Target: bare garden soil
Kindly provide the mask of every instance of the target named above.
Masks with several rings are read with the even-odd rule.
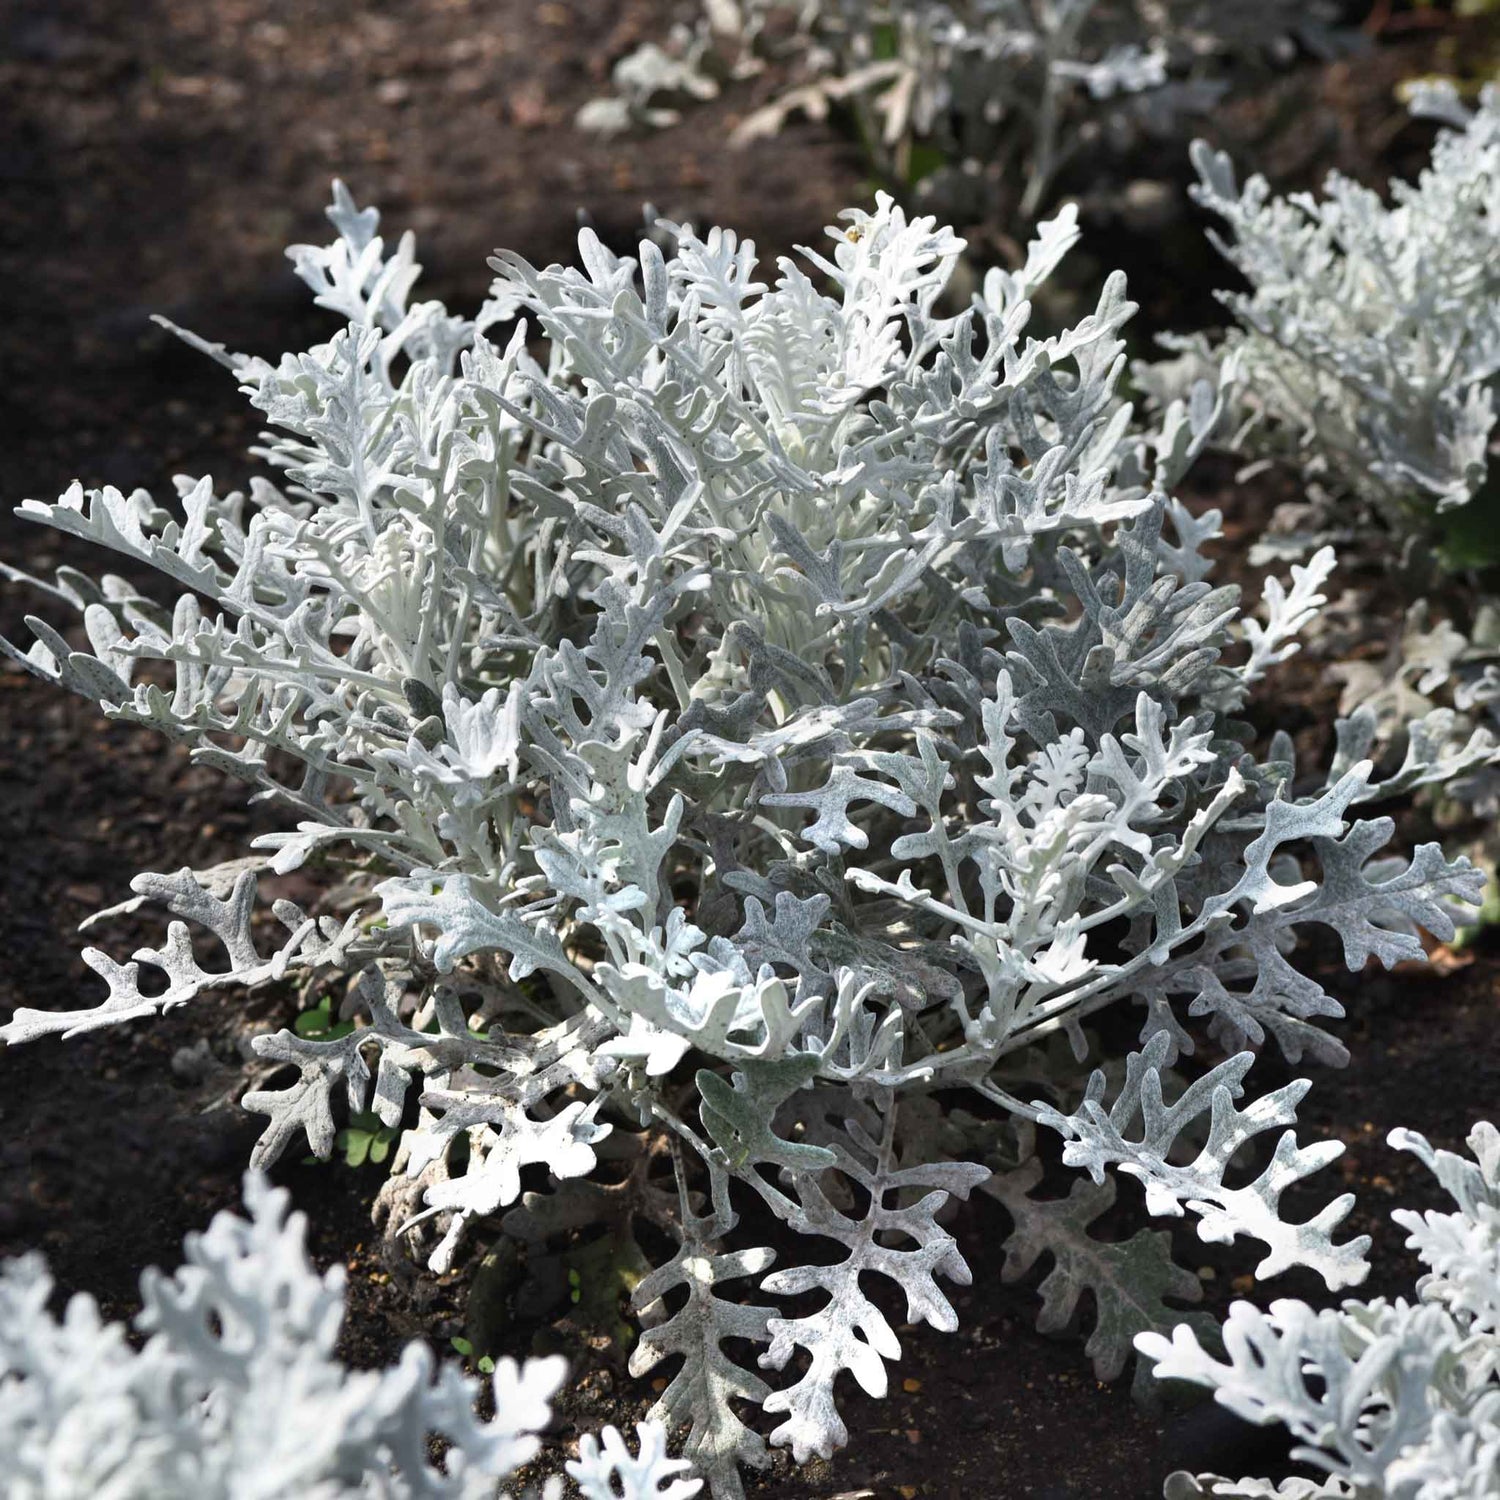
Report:
[[[648,199],[671,216],[734,224],[772,254],[814,241],[838,208],[868,193],[859,158],[833,125],[796,125],[779,141],[734,154],[714,144],[774,76],[698,110],[682,130],[606,146],[569,130],[576,107],[603,88],[610,60],[664,25],[663,0],[383,0],[3,0],[0,74],[0,556],[39,571],[88,559],[8,514],[24,496],[52,497],[72,481],[165,487],[176,472],[242,479],[255,423],[229,377],[146,321],[157,310],[217,342],[270,355],[328,333],[280,255],[286,242],[325,237],[320,211],[334,174],[384,210],[386,229],[416,228],[427,293],[474,306],[486,286],[485,255],[502,243],[538,262],[568,256],[579,207],[614,242],[629,238]],[[211,998],[156,1021],[0,1054],[0,1255],[44,1250],[63,1291],[90,1289],[113,1316],[130,1315],[142,1266],[177,1263],[182,1234],[234,1202],[256,1123],[234,1103],[246,1082],[243,1039],[291,1023],[290,994]],[[1142,1414],[1123,1387],[1096,1383],[1076,1342],[1037,1335],[1033,1286],[999,1284],[1004,1215],[985,1202],[954,1221],[976,1282],[956,1292],[960,1333],[908,1330],[888,1400],[849,1399],[852,1446],[833,1462],[797,1471],[782,1461],[751,1487],[757,1495],[1147,1500],[1173,1467],[1273,1468],[1279,1444],[1203,1406]],[[92,1004],[99,983],[79,960],[78,921],[123,897],[135,871],[203,867],[241,852],[265,815],[179,750],[101,720],[91,708],[13,670],[0,673],[0,1009]],[[1304,1110],[1308,1136],[1337,1135],[1351,1147],[1337,1166],[1360,1199],[1350,1230],[1376,1236],[1371,1292],[1402,1292],[1415,1271],[1387,1220],[1391,1206],[1427,1201],[1419,1169],[1382,1142],[1401,1123],[1455,1148],[1473,1121],[1500,1108],[1500,946],[1487,938],[1457,960],[1391,974],[1343,975],[1334,952],[1314,958],[1348,1008],[1349,1069],[1319,1078]],[[1212,126],[1283,182],[1307,186],[1332,164],[1371,177],[1419,159],[1426,140],[1391,105],[1391,83],[1423,63],[1419,43],[1247,83]],[[465,1330],[468,1271],[437,1279],[384,1250],[368,1216],[383,1170],[289,1160],[276,1170],[308,1217],[315,1257],[351,1267],[344,1354],[357,1365],[386,1363],[409,1337],[447,1338]],[[1214,268],[1188,215],[1103,223],[1105,255],[1126,262],[1148,329],[1202,320]],[[554,1458],[590,1426],[635,1420],[654,1396],[605,1340],[549,1327],[548,1309],[517,1309],[514,1350],[563,1342],[580,1378],[549,1439]],[[1325,740],[1336,693],[1310,670],[1285,673],[1267,719]],[[1236,490],[1227,472],[1210,471],[1196,500],[1221,506],[1241,536],[1266,512],[1267,493]],[[1244,1289],[1249,1258],[1199,1250],[1216,1308]],[[160,935],[124,922],[95,939],[119,956]],[[0,628],[17,639],[28,601],[0,583]],[[1426,836],[1411,815],[1401,836]]]

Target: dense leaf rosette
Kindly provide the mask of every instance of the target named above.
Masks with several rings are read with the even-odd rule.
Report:
[[[88,1294],[75,1294],[60,1321],[47,1310],[54,1286],[39,1254],[0,1264],[0,1443],[6,1456],[5,1493],[15,1500],[77,1500],[106,1495],[123,1500],[221,1500],[252,1494],[274,1500],[495,1500],[497,1486],[537,1453],[566,1364],[560,1357],[497,1363],[491,1379],[494,1414],[486,1421],[475,1413],[480,1383],[435,1360],[426,1344],[410,1343],[397,1365],[382,1371],[349,1371],[334,1355],[343,1312],[344,1268],[317,1274],[306,1256],[304,1217],[288,1213],[288,1195],[254,1172],[246,1179],[247,1220],[226,1211],[185,1241],[187,1264],[171,1275],[152,1268],[142,1278],[143,1309],[134,1324],[143,1341],[133,1348],[121,1324],[105,1323]],[[619,1495],[687,1500],[701,1485],[681,1476],[688,1464],[667,1457],[661,1427],[646,1423],[634,1456],[614,1428],[584,1438],[580,1462],[569,1466],[585,1500],[614,1500]],[[441,1467],[431,1462],[430,1441],[437,1435],[447,1444]],[[561,1500],[555,1483],[542,1500]]]
[[[1342,1202],[1296,1227],[1279,1223],[1278,1188],[1332,1154],[1294,1141],[1295,1087],[1237,1106],[1253,1046],[1272,1035],[1291,1057],[1342,1055],[1322,1023],[1341,1010],[1292,960],[1303,929],[1331,928],[1352,965],[1420,956],[1416,922],[1443,936],[1479,889],[1475,871],[1426,845],[1410,860],[1376,858],[1391,824],[1357,815],[1376,794],[1367,763],[1345,756],[1329,777],[1298,777],[1282,740],[1260,761],[1233,715],[1320,607],[1329,557],[1267,591],[1265,621],[1239,628],[1236,591],[1212,586],[1201,548],[1218,530],[1170,495],[1222,413],[1206,386],[1143,431],[1117,393],[1130,305],[1118,275],[1076,326],[1033,338],[1029,297],[1076,238],[1071,213],[1043,225],[1021,270],[990,272],[968,307],[945,302],[962,241],[882,197],[768,282],[733,233],[664,225],[628,259],[583,232],[579,268],[536,268],[508,253],[477,322],[409,299],[416,269],[409,239],[387,258],[375,219],[337,188],[332,247],[293,250],[299,273],[347,324],[327,343],[274,364],[219,352],[274,428],[263,451],[280,478],[220,498],[206,480],[180,479],[174,507],[107,489],[22,513],[152,565],[182,591],[167,611],[119,579],[66,572],[40,590],[81,613],[86,650],[40,619],[26,666],[176,740],[285,808],[285,826],[232,868],[136,881],[177,917],[163,946],[122,964],[90,951],[109,994],[88,1010],[18,1012],[0,1032],[12,1044],[178,1006],[210,986],[349,976],[342,1028],[258,1039],[270,1076],[244,1102],[269,1120],[257,1158],[267,1162],[301,1134],[326,1155],[342,1109],[406,1126],[382,1208],[395,1231],[437,1221],[433,1266],[452,1265],[473,1225],[508,1208],[532,1228],[655,1219],[683,1251],[642,1285],[639,1368],[682,1357],[660,1410],[693,1425],[687,1452],[724,1496],[765,1443],[732,1402],[760,1402],[799,1458],[845,1440],[835,1392],[844,1371],[877,1395],[901,1346],[887,1301],[941,1330],[957,1324],[945,1286],[970,1279],[944,1213],[1001,1162],[1019,1171],[1039,1121],[1062,1133],[1073,1165],[1142,1181],[1152,1211],[1197,1214],[1206,1239],[1252,1234],[1271,1247],[1264,1270],[1301,1262],[1345,1286],[1362,1274],[1361,1242],[1334,1243]],[[275,937],[252,922],[257,863],[277,874],[338,859],[345,878],[318,916],[279,900]],[[1116,1273],[1087,1239],[1093,1197],[1074,1215],[1018,1208],[1021,1230],[1100,1286]],[[1105,1071],[1085,1088],[1096,1012],[1139,1005],[1143,1043],[1113,1104]],[[1154,1254],[1129,1255],[1149,1284],[1103,1308],[1102,1366],[1117,1371],[1130,1316],[1183,1284]],[[807,1257],[736,1241],[737,1214],[755,1198]],[[1284,1128],[1271,1165],[1246,1188],[1230,1184],[1269,1125]],[[1184,1077],[1201,1033],[1239,1054],[1195,1082]],[[1209,1142],[1189,1168],[1167,1152],[1204,1112]],[[554,1211],[522,1188],[544,1166],[558,1185]],[[192,926],[212,933],[223,960],[194,951]],[[956,1095],[980,1114],[942,1120]]]

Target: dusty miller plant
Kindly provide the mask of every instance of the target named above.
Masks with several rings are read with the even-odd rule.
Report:
[[[1368,719],[1376,745],[1398,741],[1414,720],[1442,750],[1459,797],[1488,819],[1497,807],[1492,774],[1482,771],[1475,729],[1493,745],[1496,701],[1500,701],[1500,644],[1489,587],[1443,574],[1495,564],[1496,487],[1490,473],[1500,332],[1500,94],[1488,89],[1473,112],[1463,107],[1451,85],[1429,83],[1413,91],[1413,107],[1447,121],[1417,182],[1392,182],[1389,200],[1335,173],[1321,195],[1276,196],[1261,175],[1239,184],[1227,156],[1195,143],[1196,199],[1220,219],[1227,231],[1214,242],[1250,286],[1222,297],[1237,323],[1219,338],[1177,339],[1177,358],[1136,372],[1159,402],[1227,360],[1233,366],[1234,416],[1226,431],[1233,448],[1256,461],[1291,462],[1307,484],[1307,500],[1283,508],[1251,560],[1293,557],[1330,542],[1389,573],[1391,561],[1402,561],[1411,608],[1380,656],[1340,661],[1334,670],[1345,684],[1341,711]],[[1338,657],[1369,633],[1370,611],[1360,610],[1353,623],[1366,629],[1334,631],[1319,649]],[[1419,599],[1440,581],[1442,608]]]
[[[1477,110],[1466,110],[1451,87],[1430,83],[1415,94],[1413,106],[1448,121],[1433,147],[1431,163],[1414,183],[1392,181],[1388,199],[1335,172],[1320,195],[1276,196],[1262,175],[1239,184],[1228,157],[1197,141],[1191,153],[1200,179],[1193,196],[1224,224],[1214,243],[1250,286],[1222,297],[1236,324],[1210,352],[1235,356],[1244,425],[1236,444],[1250,456],[1293,459],[1314,487],[1323,508],[1350,527],[1359,510],[1373,515],[1402,542],[1413,535],[1427,545],[1440,535],[1434,524],[1486,492],[1494,421],[1494,388],[1500,357],[1500,93],[1487,89]]]
[[[1049,202],[1056,177],[1080,151],[1101,145],[1120,150],[1145,137],[1171,135],[1185,116],[1203,113],[1223,95],[1225,59],[1292,50],[1297,42],[1326,49],[1335,44],[1337,6],[1268,0],[1135,0],[1113,5],[1094,0],[701,0],[690,23],[622,58],[613,72],[614,94],[585,106],[579,124],[605,133],[676,123],[679,101],[716,95],[722,78],[747,75],[766,56],[792,57],[797,80],[735,127],[739,144],[775,132],[796,112],[822,118],[835,103],[852,109],[877,167],[895,183],[918,183],[927,206],[970,217],[992,211],[996,183],[1013,178],[1020,184],[1020,213],[1030,220]]]
[[[1169,1500],[1208,1496],[1313,1500],[1479,1500],[1500,1493],[1500,1130],[1483,1122],[1468,1137],[1473,1160],[1432,1147],[1423,1136],[1407,1130],[1391,1132],[1390,1145],[1417,1154],[1457,1205],[1457,1213],[1397,1211],[1392,1215],[1429,1271],[1416,1284],[1416,1300],[1345,1301],[1339,1309],[1314,1310],[1301,1301],[1277,1300],[1266,1313],[1244,1301],[1229,1310],[1222,1361],[1202,1347],[1190,1329],[1140,1335],[1138,1345],[1159,1376],[1205,1385],[1232,1412],[1252,1423],[1285,1425],[1299,1442],[1292,1456],[1320,1473],[1321,1478],[1269,1481],[1176,1473],[1165,1486]]]
[[[499,1362],[492,1375],[493,1417],[475,1414],[480,1384],[415,1341],[389,1369],[350,1371],[334,1354],[343,1313],[345,1273],[339,1265],[320,1276],[307,1260],[304,1216],[288,1213],[288,1194],[252,1171],[246,1178],[247,1219],[225,1211],[185,1242],[186,1264],[170,1275],[153,1268],[141,1277],[143,1309],[133,1322],[140,1346],[131,1345],[124,1324],[104,1322],[92,1297],[78,1292],[59,1319],[47,1310],[54,1286],[40,1254],[0,1263],[0,1448],[6,1456],[5,1494],[15,1500],[208,1500],[251,1495],[269,1500],[329,1500],[353,1496],[400,1500],[495,1500],[500,1484],[536,1455],[565,1366],[561,1357]],[[634,1454],[614,1428],[581,1439],[579,1460],[567,1465],[585,1500],[686,1500],[700,1488],[684,1461],[667,1457],[661,1426],[645,1423]],[[441,1468],[432,1462],[429,1442],[437,1435],[447,1442]],[[543,1500],[561,1500],[560,1480],[547,1485]]]
[[[381,1211],[443,1270],[487,1220],[534,1241],[600,1231],[644,1263],[652,1223],[680,1247],[639,1282],[636,1372],[675,1362],[656,1415],[689,1428],[685,1452],[722,1497],[769,1454],[752,1407],[799,1461],[847,1440],[835,1393],[843,1373],[877,1396],[900,1349],[891,1314],[952,1331],[958,1318],[944,1287],[972,1274],[944,1220],[949,1202],[984,1184],[1011,1208],[1006,1276],[1050,1255],[1043,1323],[1065,1324],[1087,1290],[1098,1305],[1089,1351],[1101,1376],[1118,1375],[1141,1325],[1171,1327],[1200,1289],[1157,1231],[1118,1244],[1092,1235],[1122,1176],[1139,1182],[1152,1215],[1191,1218],[1204,1241],[1259,1240],[1263,1276],[1300,1263],[1342,1288],[1364,1276],[1364,1241],[1336,1239],[1347,1196],[1296,1223],[1278,1200],[1340,1149],[1295,1140],[1300,1081],[1247,1101],[1243,1079],[1268,1035],[1292,1061],[1345,1058],[1323,1023],[1342,1009],[1290,956],[1307,928],[1332,929],[1351,968],[1421,956],[1416,923],[1444,936],[1480,891],[1477,872],[1426,844],[1409,859],[1380,856],[1392,824],[1358,809],[1430,774],[1418,753],[1381,785],[1349,754],[1325,776],[1298,774],[1284,736],[1258,759],[1233,716],[1320,608],[1328,555],[1267,588],[1264,619],[1242,621],[1199,549],[1218,529],[1170,495],[1221,414],[1206,385],[1141,432],[1118,395],[1129,303],[1117,274],[1078,326],[1030,338],[1030,296],[1077,237],[1071,213],[1044,225],[1021,270],[990,272],[970,308],[937,310],[963,242],[883,197],[764,284],[749,243],[670,225],[671,259],[649,238],[631,259],[582,234],[578,269],[497,256],[494,292],[475,322],[409,297],[417,270],[408,238],[392,254],[340,185],[333,245],[290,252],[320,302],[347,320],[329,342],[275,363],[218,353],[274,427],[260,451],[278,477],[226,495],[185,477],[171,506],[105,488],[21,513],[149,564],[182,591],[169,611],[121,580],[66,572],[36,587],[81,612],[86,650],[39,620],[26,667],[181,741],[285,810],[287,827],[219,871],[138,876],[135,897],[174,914],[165,942],[123,963],[88,949],[107,996],[72,1012],[19,1009],[0,1035],[14,1045],[149,1015],[217,986],[348,979],[343,1037],[261,1036],[255,1050],[284,1074],[243,1099],[268,1121],[254,1159],[266,1164],[300,1137],[327,1156],[341,1110],[405,1126]],[[321,913],[275,901],[276,936],[254,923],[257,875],[324,863],[343,879]],[[1122,1004],[1141,1010],[1139,1051],[1099,1054],[1090,1018]],[[1039,1130],[1083,1173],[1065,1198],[1037,1196]],[[1195,1067],[1205,1042],[1230,1056]]]

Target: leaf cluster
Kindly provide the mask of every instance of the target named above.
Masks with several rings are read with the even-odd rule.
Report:
[[[1237,715],[1321,608],[1328,553],[1266,589],[1262,618],[1245,622],[1203,553],[1219,518],[1192,515],[1171,492],[1223,419],[1227,394],[1202,384],[1143,424],[1120,393],[1129,302],[1118,274],[1074,327],[1035,337],[1030,300],[1078,236],[1071,211],[1041,226],[1020,269],[990,272],[967,307],[944,302],[963,241],[881,196],[768,279],[732,231],[665,224],[628,257],[581,233],[577,268],[496,255],[492,296],[472,321],[412,295],[418,269],[409,237],[388,252],[376,216],[335,187],[332,245],[293,247],[298,274],[344,323],[329,341],[275,362],[216,351],[271,426],[259,451],[274,477],[221,497],[208,479],[179,478],[174,502],[81,487],[21,514],[151,566],[181,591],[167,610],[115,575],[25,580],[80,617],[74,641],[40,619],[14,659],[125,721],[155,728],[283,810],[282,826],[231,867],[135,880],[174,916],[163,944],[122,963],[89,949],[105,998],[70,1012],[19,1009],[0,1033],[10,1045],[154,1014],[216,987],[300,982],[339,1001],[253,1045],[277,1071],[242,1101],[268,1121],[254,1160],[265,1165],[300,1138],[327,1157],[344,1121],[401,1133],[380,1205],[387,1225],[447,1271],[478,1224],[549,1236],[607,1225],[618,1247],[649,1222],[680,1248],[637,1283],[637,1370],[679,1359],[657,1415],[689,1426],[686,1454],[721,1497],[739,1494],[738,1464],[765,1462],[768,1438],[801,1459],[842,1445],[841,1383],[884,1394],[901,1322],[957,1327],[949,1290],[973,1274],[948,1224],[951,1204],[989,1180],[998,1139],[1009,1170],[1024,1170],[1039,1125],[1097,1188],[1072,1210],[1016,1205],[1015,1264],[1053,1254],[1052,1308],[1073,1307],[1084,1277],[1099,1306],[1095,1360],[1118,1373],[1124,1334],[1186,1286],[1160,1233],[1115,1256],[1088,1244],[1105,1182],[1136,1178],[1152,1214],[1193,1218],[1205,1240],[1259,1239],[1265,1275],[1301,1263],[1342,1287],[1363,1275],[1363,1242],[1336,1240],[1346,1201],[1288,1225],[1278,1195],[1337,1151],[1295,1141],[1300,1084],[1240,1103],[1256,1047],[1338,1062],[1337,1002],[1293,960],[1309,928],[1336,933],[1351,967],[1421,956],[1418,925],[1446,938],[1480,895],[1478,872],[1432,845],[1386,859],[1391,822],[1361,809],[1426,773],[1421,757],[1383,784],[1348,739],[1329,773],[1300,772],[1284,735],[1261,753]],[[273,902],[274,927],[256,920],[257,877],[309,865],[342,877],[321,909]],[[1099,1056],[1090,1018],[1121,1006],[1140,1012],[1140,1051]],[[739,1231],[750,1202],[782,1226],[775,1251]],[[1272,1127],[1275,1156],[1234,1185]],[[1203,1072],[1204,1047],[1235,1054]],[[1178,1146],[1207,1129],[1189,1165]]]

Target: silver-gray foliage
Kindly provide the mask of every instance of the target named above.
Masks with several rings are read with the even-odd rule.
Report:
[[[621,59],[613,73],[614,94],[585,106],[578,123],[604,133],[674,124],[682,100],[715,96],[723,79],[753,73],[767,56],[795,56],[795,82],[740,123],[732,137],[740,143],[775,132],[795,112],[822,118],[835,103],[852,107],[861,118],[862,135],[882,169],[902,182],[918,176],[927,199],[949,213],[982,210],[996,181],[1013,174],[1022,182],[1021,213],[1029,219],[1048,202],[1057,175],[1079,151],[1102,144],[1114,147],[1175,131],[1181,118],[1209,111],[1225,92],[1224,58],[1290,50],[1297,42],[1323,49],[1336,45],[1338,6],[1293,0],[1135,0],[1113,5],[1094,0],[701,0],[689,22]],[[919,145],[942,162],[914,173],[913,149]]]
[[[1495,417],[1494,396],[1500,353],[1500,93],[1489,87],[1473,112],[1461,108],[1451,90],[1430,84],[1413,102],[1455,126],[1439,133],[1430,163],[1415,183],[1393,181],[1389,199],[1338,174],[1329,175],[1322,195],[1276,196],[1262,175],[1239,184],[1228,157],[1198,141],[1191,152],[1199,177],[1194,197],[1222,221],[1226,233],[1213,240],[1251,289],[1222,295],[1237,322],[1215,349],[1190,344],[1187,356],[1235,357],[1244,426],[1237,444],[1250,455],[1293,459],[1325,502],[1318,522],[1352,525],[1351,508],[1365,506],[1402,540],[1413,534],[1429,542],[1433,515],[1471,502],[1487,483]]]
[[[1294,1456],[1321,1472],[1321,1479],[1262,1480],[1176,1474],[1165,1487],[1169,1500],[1207,1496],[1350,1500],[1483,1500],[1500,1492],[1500,1130],[1483,1122],[1468,1137],[1473,1160],[1433,1148],[1419,1133],[1392,1131],[1390,1144],[1418,1155],[1458,1206],[1454,1213],[1399,1211],[1392,1215],[1429,1271],[1417,1282],[1417,1301],[1347,1301],[1338,1309],[1314,1310],[1301,1301],[1281,1300],[1264,1313],[1247,1302],[1235,1303],[1224,1330],[1223,1361],[1203,1350],[1192,1330],[1142,1334],[1136,1341],[1159,1377],[1192,1381],[1213,1390],[1218,1401],[1248,1422],[1285,1424],[1298,1441]]]
[[[1196,198],[1225,225],[1215,243],[1250,286],[1222,297],[1237,321],[1222,337],[1176,339],[1176,358],[1136,369],[1140,383],[1159,402],[1219,369],[1230,387],[1232,446],[1252,460],[1291,462],[1306,482],[1305,498],[1281,508],[1251,561],[1283,560],[1332,541],[1386,567],[1403,562],[1410,594],[1432,589],[1441,563],[1454,569],[1493,562],[1491,461],[1500,348],[1500,92],[1487,88],[1474,111],[1461,106],[1450,84],[1417,89],[1412,107],[1445,120],[1428,166],[1414,183],[1392,182],[1388,202],[1366,187],[1332,173],[1322,195],[1277,196],[1259,174],[1240,185],[1227,155],[1195,142]],[[1383,657],[1364,651],[1334,664],[1360,756],[1413,745],[1429,769],[1421,779],[1493,819],[1500,674],[1493,603],[1446,586],[1441,610],[1416,599]],[[1317,649],[1336,659],[1370,643],[1373,612],[1353,601],[1347,629],[1330,631]]]
[[[1217,516],[1193,517],[1170,492],[1223,413],[1207,386],[1142,430],[1118,395],[1129,301],[1116,275],[1083,321],[1044,340],[1027,336],[1031,295],[1077,237],[1071,213],[1043,225],[1020,271],[991,271],[970,308],[938,311],[963,242],[883,198],[830,232],[832,248],[760,282],[752,247],[719,228],[623,259],[583,232],[580,270],[497,256],[495,288],[477,322],[410,298],[416,262],[337,188],[334,245],[292,251],[299,273],[347,323],[329,342],[274,363],[218,352],[274,427],[261,450],[279,477],[221,497],[207,480],[179,479],[174,506],[108,489],[21,513],[153,565],[182,591],[167,611],[118,578],[65,573],[38,588],[81,614],[86,650],[39,621],[24,665],[178,741],[285,809],[285,828],[256,842],[272,873],[338,860],[343,882],[316,916],[278,900],[275,931],[254,921],[256,862],[135,882],[175,917],[164,944],[123,964],[90,952],[108,995],[89,1009],[17,1012],[0,1033],[11,1045],[181,1005],[211,986],[345,979],[346,1035],[259,1037],[255,1050],[281,1071],[243,1101],[267,1118],[260,1163],[304,1136],[324,1156],[347,1109],[405,1127],[381,1211],[446,1269],[474,1227],[497,1216],[527,1235],[606,1222],[622,1244],[652,1219],[682,1247],[636,1291],[646,1331],[632,1366],[681,1359],[657,1412],[692,1426],[686,1453],[721,1496],[738,1494],[737,1463],[766,1461],[757,1403],[798,1459],[845,1441],[835,1395],[843,1373],[879,1396],[901,1340],[870,1290],[897,1288],[910,1322],[957,1326],[945,1286],[971,1278],[945,1211],[1001,1166],[1023,1172],[1038,1121],[1102,1184],[1119,1172],[1145,1183],[1153,1212],[1194,1215],[1204,1238],[1259,1237],[1269,1270],[1301,1261],[1342,1287],[1363,1275],[1362,1242],[1334,1240],[1344,1200],[1299,1226],[1278,1220],[1277,1185],[1330,1153],[1295,1145],[1293,1088],[1237,1105],[1254,1048],[1271,1035],[1289,1057],[1343,1058],[1325,1024],[1341,1007],[1291,961],[1305,929],[1331,929],[1352,966],[1421,957],[1416,923],[1444,936],[1480,893],[1477,872],[1426,844],[1410,860],[1376,857],[1392,826],[1357,810],[1384,791],[1357,757],[1327,776],[1297,774],[1284,736],[1258,761],[1233,717],[1321,607],[1327,556],[1266,591],[1264,620],[1237,624],[1237,592],[1208,582]],[[1117,1373],[1130,1320],[1185,1285],[1159,1233],[1135,1246],[1122,1281],[1086,1238],[1090,1215],[1018,1208],[1019,1232],[1058,1261],[1049,1297],[1076,1273],[1102,1298],[1095,1360]],[[1119,1004],[1142,1008],[1142,1047],[1112,1105],[1089,1083],[1092,1015]],[[809,1254],[783,1258],[735,1232],[745,1200],[756,1199]],[[1227,1189],[1224,1173],[1251,1136],[1280,1128],[1271,1176]],[[1196,1083],[1182,1078],[1202,1038],[1237,1054]],[[1167,1154],[1197,1116],[1209,1133],[1192,1168]],[[977,1101],[988,1123],[937,1109],[956,1093]],[[523,1195],[523,1171],[544,1166],[556,1191]],[[193,929],[211,932],[221,957],[194,952]]]
[[[206,1500],[253,1495],[268,1500],[338,1500],[347,1496],[389,1500],[495,1500],[500,1484],[535,1456],[566,1366],[560,1357],[498,1362],[491,1379],[494,1416],[478,1417],[479,1383],[414,1341],[389,1369],[350,1371],[334,1355],[344,1304],[344,1269],[317,1274],[304,1251],[305,1219],[288,1211],[289,1196],[253,1171],[246,1178],[247,1219],[225,1211],[185,1241],[186,1264],[174,1273],[145,1271],[135,1347],[122,1324],[104,1322],[92,1297],[78,1292],[59,1319],[47,1310],[54,1285],[39,1254],[0,1264],[0,1449],[5,1455],[4,1492],[12,1500]],[[687,1463],[666,1457],[663,1429],[647,1422],[634,1455],[614,1428],[583,1440],[580,1459],[568,1467],[586,1500],[687,1500],[701,1485],[683,1476]],[[448,1444],[440,1467],[430,1457],[434,1435]],[[546,1489],[547,1500],[562,1500],[555,1481]]]

